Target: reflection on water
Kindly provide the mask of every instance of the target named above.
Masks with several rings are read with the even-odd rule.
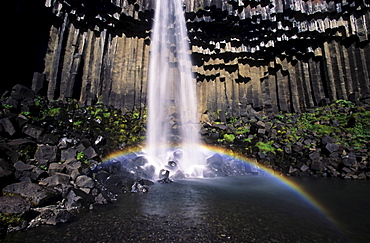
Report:
[[[71,223],[55,227],[45,226],[27,231],[14,234],[8,237],[6,242],[181,242],[336,242],[369,242],[370,237],[369,228],[369,206],[370,201],[369,186],[368,181],[346,181],[331,179],[309,179],[295,178],[294,180],[303,187],[323,204],[338,222],[337,225],[332,222],[322,213],[305,201],[289,188],[279,183],[273,177],[253,176],[206,179],[193,179],[177,181],[170,184],[155,184],[147,194],[128,194],[112,205],[106,205],[82,215],[79,219]]]

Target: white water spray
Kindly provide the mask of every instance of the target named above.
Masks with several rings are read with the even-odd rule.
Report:
[[[201,176],[200,170],[196,168],[205,164],[205,160],[199,150],[200,147],[198,109],[196,93],[196,82],[193,76],[192,69],[189,46],[184,14],[182,7],[182,1],[178,0],[157,0],[156,4],[153,31],[151,37],[151,48],[149,70],[148,93],[148,108],[147,129],[146,152],[151,159],[151,163],[159,170],[167,166],[169,161],[176,161],[176,167],[185,173],[191,176]],[[177,150],[172,149],[177,146]]]

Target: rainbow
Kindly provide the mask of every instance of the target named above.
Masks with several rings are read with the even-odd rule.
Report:
[[[316,199],[304,190],[300,185],[289,178],[289,177],[278,174],[277,172],[263,165],[259,164],[251,159],[247,158],[235,153],[231,150],[214,146],[206,145],[201,145],[200,148],[198,144],[197,148],[209,154],[216,153],[236,159],[244,163],[258,167],[259,171],[270,176],[274,177],[278,182],[292,190],[297,195],[306,202],[312,207],[327,218],[333,225],[337,226],[338,224],[334,218],[331,215],[330,211],[324,206]],[[123,150],[118,151],[111,154],[104,159],[104,162],[109,162],[109,161],[135,153],[135,154],[143,152],[144,147],[134,147],[132,148],[127,148]]]

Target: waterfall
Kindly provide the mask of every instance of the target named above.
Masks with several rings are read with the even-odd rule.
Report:
[[[168,166],[168,162],[173,166],[185,173],[191,176],[201,176],[201,172],[196,170],[196,168],[205,164],[203,159],[199,150],[200,146],[198,110],[196,91],[196,81],[193,76],[189,46],[189,40],[187,34],[185,19],[181,0],[156,0],[154,23],[151,36],[151,44],[148,87],[148,105],[147,128],[146,152],[157,170]]]

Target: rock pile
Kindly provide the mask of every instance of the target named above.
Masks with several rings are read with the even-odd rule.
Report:
[[[246,117],[228,117],[224,114],[203,114],[203,121],[202,134],[206,143],[213,144],[217,143],[230,148],[244,155],[256,158],[259,163],[287,175],[298,176],[310,176],[339,177],[347,179],[370,179],[370,129],[369,125],[370,113],[370,95],[368,94],[359,99],[352,101],[340,100],[332,104],[318,108],[307,113],[283,114],[265,114],[257,112],[250,108]]]
[[[8,230],[14,230],[44,224],[54,225],[59,223],[68,221],[80,210],[84,208],[92,208],[94,204],[104,204],[112,201],[121,193],[129,192],[132,186],[138,178],[133,174],[121,168],[115,168],[113,164],[97,169],[104,157],[116,149],[129,146],[132,141],[140,141],[144,127],[140,113],[136,111],[122,113],[118,110],[98,103],[89,107],[80,104],[73,100],[66,102],[49,102],[44,98],[35,95],[33,91],[21,85],[15,85],[11,92],[4,94],[0,102],[0,185],[2,192],[0,199],[0,220],[3,234]]]

